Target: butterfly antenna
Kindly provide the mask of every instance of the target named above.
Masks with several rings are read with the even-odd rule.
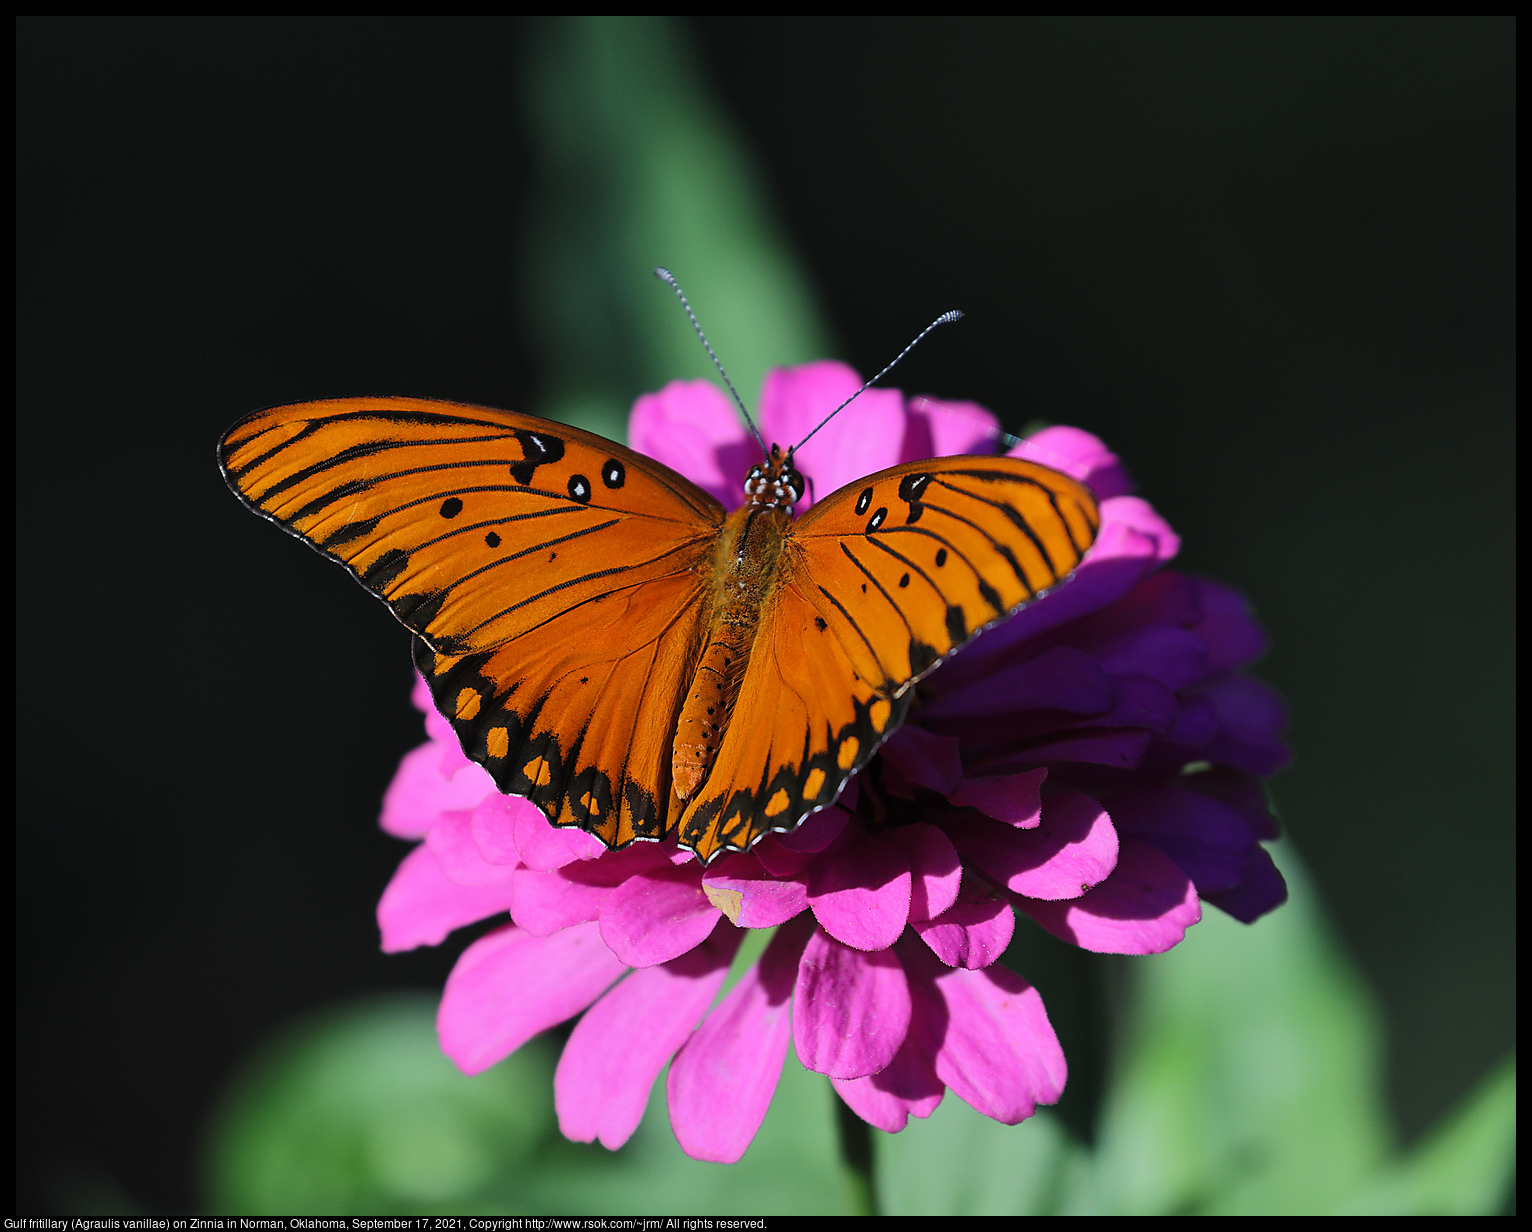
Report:
[[[941,315],[912,340],[896,358],[833,411],[789,451],[790,455],[799,449],[843,409],[884,376],[895,366],[927,335],[939,326],[959,320],[965,315],[959,310],[951,310]]]
[[[763,451],[763,456],[769,457],[765,442],[737,391],[728,377],[721,363],[711,347],[684,293],[671,272],[662,267],[656,267],[653,271],[656,277],[667,283],[675,291],[701,342],[740,409]]]

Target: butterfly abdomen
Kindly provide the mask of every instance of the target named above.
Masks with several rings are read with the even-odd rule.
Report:
[[[784,534],[792,522],[786,510],[765,510],[747,505],[729,517],[712,558],[711,577],[712,614],[701,656],[677,722],[672,751],[672,788],[679,801],[689,800],[706,779],[728,725],[759,622],[763,601],[777,582]]]

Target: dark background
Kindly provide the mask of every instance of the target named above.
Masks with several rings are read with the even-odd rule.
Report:
[[[1346,944],[1378,993],[1390,1029],[1390,1097],[1406,1139],[1433,1123],[1513,1044],[1513,398],[1514,26],[1509,20],[1363,21],[768,22],[712,19],[689,27],[704,72],[754,154],[851,364],[873,372],[931,315],[960,305],[969,319],[917,351],[898,378],[905,388],[985,402],[1016,428],[1033,418],[1078,423],[1107,439],[1186,541],[1181,563],[1245,589],[1275,640],[1261,671],[1291,702],[1297,763],[1275,782],[1278,803]],[[215,473],[213,442],[239,415],[274,402],[385,391],[535,407],[541,371],[525,330],[521,228],[533,167],[517,97],[523,26],[499,22],[27,20],[18,23],[18,1209],[37,1214],[95,1187],[157,1209],[194,1206],[197,1141],[219,1086],[258,1041],[297,1012],[373,988],[439,985],[458,947],[383,958],[371,911],[403,848],[376,830],[377,801],[401,753],[419,740],[404,633],[347,577],[239,508]]]

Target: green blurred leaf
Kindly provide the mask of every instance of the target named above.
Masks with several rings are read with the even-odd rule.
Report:
[[[348,1213],[368,1212],[429,1213],[475,1209],[480,1195],[504,1187],[506,1176],[554,1131],[551,1107],[552,1056],[539,1041],[474,1079],[461,1074],[439,1050],[434,1027],[435,998],[410,995],[343,1008],[293,1027],[248,1064],[223,1101],[210,1134],[208,1152],[209,1208],[237,1214]]]
[[[1514,1054],[1493,1071],[1448,1118],[1402,1159],[1382,1172],[1375,1180],[1340,1205],[1337,1214],[1445,1215],[1489,1215],[1502,1213],[1515,1175],[1516,1122],[1516,1070]]]
[[[1370,998],[1323,921],[1307,877],[1291,848],[1280,844],[1273,852],[1289,884],[1290,901],[1249,927],[1210,907],[1180,946],[1166,954],[1133,959],[1133,999],[1120,1061],[1103,1108],[1095,1166],[1065,1209],[1125,1213],[1315,1213],[1329,1210],[1375,1170],[1389,1147],[1390,1127],[1383,1107],[1379,1018]]]
[[[685,290],[746,405],[754,407],[766,368],[825,357],[833,352],[808,279],[780,234],[751,158],[708,94],[680,24],[667,18],[589,18],[545,20],[534,27],[523,62],[528,122],[537,161],[538,185],[527,228],[526,320],[547,366],[541,412],[621,440],[632,399],[673,379],[717,376],[669,288],[651,276],[654,266],[670,267]]]

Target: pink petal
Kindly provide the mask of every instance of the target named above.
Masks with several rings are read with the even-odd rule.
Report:
[[[553,827],[536,807],[517,797],[501,797],[505,802],[502,807],[511,824],[510,846],[518,852],[523,863],[529,867],[542,870],[557,868],[576,860],[598,859],[607,850],[598,838],[579,829]],[[485,810],[493,807],[486,801]]]
[[[979,970],[942,968],[924,947],[904,941],[898,951],[909,973],[913,1003],[910,1039],[932,1058],[937,1076],[974,1109],[1004,1124],[1015,1124],[1034,1114],[1036,1104],[1057,1102],[1068,1074],[1064,1056],[1037,991],[1018,975],[998,963]]]
[[[645,1111],[651,1087],[660,1070],[697,1026],[723,983],[744,932],[721,920],[709,938],[685,955],[666,963],[633,972],[599,999],[578,1021],[560,1058],[553,1084],[561,1132],[572,1141],[590,1142],[598,1138],[610,1150],[622,1147],[637,1127]]]
[[[834,1087],[846,1104],[866,1122],[889,1133],[896,1133],[905,1128],[910,1114],[920,1118],[928,1118],[944,1098],[946,1087],[920,1049],[907,1040],[892,1062],[877,1074],[852,1080],[832,1079]]]
[[[994,414],[976,403],[944,400],[920,395],[909,398],[906,404],[907,419],[904,438],[900,452],[900,461],[913,461],[958,454],[991,454],[1000,432],[999,420]]]
[[[905,427],[904,398],[896,389],[867,389],[854,404],[836,417],[795,454],[795,465],[811,482],[811,491],[798,510],[873,472],[897,464]],[[787,369],[772,369],[763,383],[760,408],[761,431],[769,443],[780,443],[784,449],[798,443],[863,384],[854,370],[836,361],[821,361]]]
[[[517,925],[533,936],[546,937],[572,926],[599,919],[603,904],[616,888],[588,884],[568,879],[561,870],[537,870],[521,868],[516,871],[514,882],[515,896],[512,906],[512,916]]]
[[[595,923],[577,925],[548,938],[535,938],[512,924],[484,936],[465,949],[448,978],[436,1019],[442,1049],[465,1074],[479,1073],[510,1054],[535,1035],[581,1011],[627,969],[602,943]]]
[[[1096,800],[1075,791],[1059,791],[1044,798],[1040,825],[1034,830],[1021,830],[975,815],[952,822],[948,830],[966,863],[1016,893],[1041,899],[1076,899],[1109,876],[1118,859],[1118,837],[1108,814]]]
[[[909,861],[912,875],[910,921],[929,919],[942,913],[957,899],[962,879],[961,861],[948,836],[936,826],[922,821],[892,828],[880,836],[883,841],[903,850]]]
[[[473,834],[472,811],[465,809],[444,811],[426,836],[426,843],[437,857],[443,871],[450,879],[464,886],[509,885],[516,865],[492,864],[484,860]]]
[[[762,1123],[779,1079],[791,1031],[790,1005],[799,959],[813,929],[812,919],[805,915],[779,929],[759,960],[718,1004],[674,1057],[667,1080],[668,1105],[673,1130],[684,1151],[693,1158],[723,1163],[739,1161]]]
[[[974,969],[985,968],[1002,955],[1010,943],[1014,929],[1014,914],[1008,901],[971,875],[963,878],[963,892],[952,907],[934,920],[912,922],[912,926],[936,956],[947,966]]]
[[[472,836],[483,859],[492,864],[521,864],[520,854],[515,845],[515,818],[520,812],[529,810],[541,819],[542,815],[531,802],[519,797],[503,795],[496,791],[487,796],[473,811]]]
[[[441,771],[443,746],[432,740],[405,754],[384,796],[380,825],[384,831],[399,838],[422,839],[443,810],[472,808],[488,794],[497,794],[493,782],[483,768],[465,761],[458,774],[444,775]]]
[[[1087,484],[1101,501],[1130,493],[1134,484],[1116,456],[1095,436],[1078,428],[1062,425],[1055,425],[1035,433],[1008,451],[1010,456],[1021,457],[1047,465]]]
[[[814,916],[829,934],[854,949],[871,951],[888,948],[899,937],[908,921],[911,901],[911,875],[908,856],[898,848],[865,834],[844,848],[824,856],[809,870],[808,897]]]
[[[1140,840],[1123,839],[1116,868],[1108,879],[1077,900],[1052,902],[1018,898],[1015,903],[1052,933],[1086,950],[1109,953],[1140,954],[1164,952],[1180,942],[1186,929],[1200,920],[1200,907],[1194,885],[1168,856]]]
[[[964,778],[948,796],[950,802],[957,807],[971,807],[991,818],[1017,828],[1034,828],[1040,824],[1042,811],[1041,787],[1048,774],[1045,766],[1030,771],[1006,775],[976,776]]]
[[[780,925],[808,908],[807,892],[803,882],[793,879],[781,880],[770,876],[753,855],[735,855],[724,859],[702,876],[702,889],[708,900],[735,924],[742,928],[765,928]]]
[[[614,953],[629,966],[646,967],[674,959],[702,943],[712,932],[721,914],[702,891],[695,864],[691,866],[640,874],[628,878],[603,901],[600,920],[601,937]]]
[[[422,843],[407,854],[382,894],[376,911],[382,939],[382,950],[387,953],[401,952],[425,945],[437,945],[456,929],[508,910],[513,900],[513,886],[505,883],[468,887],[448,879],[435,855]]]
[[[676,470],[731,509],[743,504],[743,480],[752,465],[759,461],[759,450],[728,395],[707,379],[672,381],[657,393],[644,394],[635,401],[630,416],[627,439],[631,447]]]
[[[910,1015],[910,995],[904,969],[889,949],[866,953],[848,948],[819,930],[810,939],[799,964],[794,994],[793,1033],[798,1055],[805,1068],[837,1078],[852,1079],[874,1074],[889,1064],[904,1042]]]

